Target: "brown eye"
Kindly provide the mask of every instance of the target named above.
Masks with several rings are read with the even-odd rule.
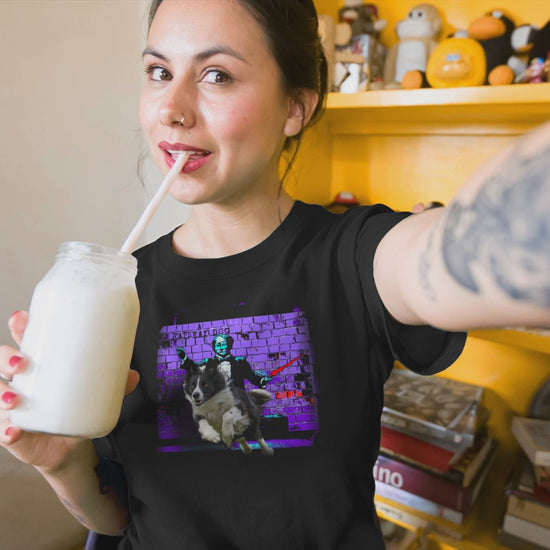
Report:
[[[165,81],[171,79],[171,74],[166,68],[157,66],[151,66],[146,69],[146,72],[149,76],[150,80],[157,81]]]
[[[206,82],[217,84],[227,84],[233,81],[231,78],[226,72],[216,69],[210,69],[205,75],[203,79]]]

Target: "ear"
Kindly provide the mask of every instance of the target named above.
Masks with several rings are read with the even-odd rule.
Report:
[[[187,363],[186,374],[192,375],[197,373],[199,371],[199,367],[198,366],[194,361],[190,360]]]
[[[215,373],[218,367],[217,363],[214,359],[210,358],[206,361],[205,372],[209,372],[211,374]]]
[[[287,116],[284,127],[284,132],[285,136],[290,137],[295,136],[303,130],[309,121],[318,103],[318,95],[316,91],[309,89],[300,89],[289,98],[289,106]]]

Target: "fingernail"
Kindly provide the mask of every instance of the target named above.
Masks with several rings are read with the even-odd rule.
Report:
[[[10,367],[15,368],[23,358],[22,356],[14,355],[9,359],[9,363]]]
[[[16,394],[10,391],[5,391],[1,398],[7,405],[11,405],[14,401],[17,396]]]
[[[14,430],[12,426],[10,426],[5,430],[5,434],[8,438],[9,437],[13,434],[13,430]]]
[[[14,311],[11,316],[10,318],[14,317],[15,316],[20,313],[20,310],[16,310],[18,311]]]

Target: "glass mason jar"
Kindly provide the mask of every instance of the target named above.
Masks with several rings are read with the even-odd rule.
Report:
[[[9,413],[10,421],[24,430],[90,438],[105,435],[113,429],[119,417],[127,380],[139,314],[139,304],[135,283],[138,262],[132,255],[96,244],[77,242],[64,242],[59,248],[54,265],[34,289],[29,312],[29,319],[20,348],[22,353],[30,359],[30,367],[14,377],[11,384],[23,401]]]

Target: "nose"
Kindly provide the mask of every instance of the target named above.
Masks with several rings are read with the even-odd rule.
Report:
[[[182,83],[178,83],[174,78],[166,89],[159,107],[159,117],[160,121],[164,126],[171,127],[182,127],[187,129],[195,125],[195,118],[194,109],[192,108],[191,93]]]
[[[198,391],[194,391],[196,392],[193,392],[192,396],[194,399],[198,399],[200,397],[200,393]]]

